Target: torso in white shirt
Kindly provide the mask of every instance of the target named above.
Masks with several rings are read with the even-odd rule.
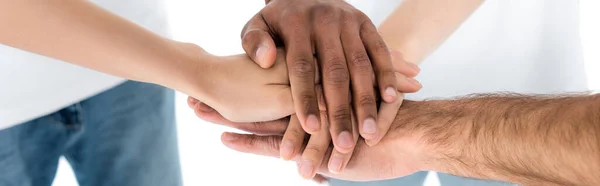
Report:
[[[579,5],[577,1],[551,0],[487,0],[483,4],[455,33],[420,65],[422,70],[417,79],[425,86],[418,93],[407,95],[408,99],[444,98],[477,93],[485,93],[503,91],[523,93],[558,93],[568,91],[587,91],[587,85],[579,31]],[[348,0],[371,17],[376,24],[381,23],[402,0]]]
[[[60,61],[5,46],[0,44],[0,130],[50,113],[122,83],[124,80],[119,78],[100,73]],[[110,11],[128,19],[156,33],[163,35],[167,34],[166,16],[162,0],[92,0],[97,4]]]

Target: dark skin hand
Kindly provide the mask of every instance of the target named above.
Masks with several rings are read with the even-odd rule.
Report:
[[[355,147],[359,134],[368,141],[370,145],[375,145],[385,135],[391,123],[378,122],[376,91],[372,87],[378,87],[381,99],[387,103],[393,103],[398,101],[397,75],[394,71],[390,52],[371,21],[366,15],[342,0],[266,0],[267,5],[249,21],[242,31],[242,45],[247,54],[263,68],[268,68],[274,64],[276,53],[276,46],[283,45],[286,49],[286,59],[294,104],[300,127],[310,134],[320,134],[320,130],[329,130],[336,151],[348,157]],[[315,71],[321,74],[328,122],[322,120],[317,98],[318,93],[315,87]],[[353,107],[359,127],[353,127],[351,119]],[[393,118],[396,113],[390,113]]]
[[[312,178],[315,179],[320,177],[317,173],[319,166],[324,163],[328,165],[329,172],[336,174],[341,173],[341,170],[347,166],[353,155],[353,151],[346,156],[334,150],[328,150],[331,144],[331,138],[328,131],[323,130],[318,134],[308,135],[303,131],[295,114],[291,116],[277,121],[264,123],[260,122],[241,123],[237,123],[227,120],[215,110],[193,98],[189,97],[188,103],[198,117],[213,123],[232,127],[260,135],[279,135],[283,134],[281,141],[280,157],[286,160],[296,160],[299,165],[299,173],[306,179]],[[396,113],[402,100],[402,96],[399,96],[399,100],[394,104],[390,104],[384,103],[380,105],[379,112],[382,116],[391,113]],[[316,91],[320,93],[318,97],[320,114],[323,121],[327,121],[326,110],[322,91]],[[407,84],[398,84],[399,92],[413,92],[418,90],[419,86]],[[392,122],[394,118],[379,117],[378,122]],[[291,143],[294,148],[286,148],[287,142]],[[356,121],[353,114],[353,126],[356,126]],[[316,85],[317,90],[322,90],[321,85]],[[407,68],[397,68],[396,71],[402,71]]]
[[[189,96],[188,103],[195,112],[197,116],[212,123],[229,125],[247,131],[264,135],[270,135],[277,134],[278,131],[285,130],[281,144],[280,158],[287,160],[291,160],[300,153],[302,158],[298,161],[300,174],[305,178],[309,179],[315,176],[318,167],[323,161],[327,161],[330,173],[341,173],[345,168],[353,155],[353,152],[347,153],[342,153],[336,150],[329,152],[327,151],[331,142],[331,136],[328,130],[322,130],[317,133],[309,135],[303,130],[298,118],[295,113],[282,122],[289,123],[286,128],[277,127],[282,125],[264,126],[271,124],[257,122],[243,123],[235,123],[227,120],[213,109],[207,105]],[[407,62],[403,61],[401,55],[393,52],[394,68],[396,72],[398,91],[408,93],[418,91],[421,87],[419,83],[415,84],[410,81],[419,72],[413,70]],[[398,112],[403,98],[400,92],[396,102],[392,103],[381,103],[379,106],[377,123],[382,125],[377,126],[384,128],[386,132],[390,126],[385,124],[392,123],[395,117],[393,114]],[[320,115],[323,122],[323,127],[327,128],[329,124],[327,117],[327,109],[322,91],[322,86],[316,85],[318,96]],[[353,113],[353,126],[357,128],[357,124]],[[286,63],[279,57],[280,61],[277,63]],[[365,143],[368,144],[373,141],[365,140]],[[304,143],[306,147],[302,149]],[[322,79],[317,76],[316,79]],[[259,128],[264,130],[255,130]]]

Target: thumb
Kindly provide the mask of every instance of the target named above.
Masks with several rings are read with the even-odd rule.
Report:
[[[269,68],[275,63],[276,53],[277,55],[275,43],[271,36],[269,28],[262,17],[259,14],[256,15],[247,23],[242,31],[242,44],[243,48],[249,57],[256,63],[263,68]]]

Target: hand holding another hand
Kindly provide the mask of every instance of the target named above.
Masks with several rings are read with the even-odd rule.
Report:
[[[214,123],[221,124],[262,135],[283,135],[282,150],[280,154],[282,158],[290,160],[302,153],[302,159],[300,163],[300,173],[307,178],[314,176],[318,167],[323,161],[328,159],[329,168],[330,172],[339,173],[345,168],[352,155],[352,151],[345,153],[334,150],[328,154],[327,150],[331,142],[331,137],[328,130],[322,130],[318,133],[310,135],[303,130],[298,119],[295,114],[291,117],[283,120],[276,120],[278,124],[255,122],[264,120],[257,120],[249,122],[232,122],[226,114],[221,115],[221,108],[214,108],[191,97],[187,102],[195,111],[196,115],[203,119]],[[254,82],[245,84],[249,79],[262,80],[258,76],[270,73],[286,73],[284,60],[280,57],[269,71],[263,71],[259,68],[247,67],[248,61],[240,56],[235,56],[239,61],[228,61],[228,70],[237,72],[236,68],[247,70],[246,74],[242,73],[234,73],[225,77],[218,77],[237,82],[231,82],[229,86],[217,86],[216,92],[222,92],[214,95],[219,96],[222,101],[227,101],[224,105],[230,104],[230,108],[238,109],[229,113],[237,113],[235,117],[255,114],[272,113],[271,117],[263,114],[262,118],[283,118],[294,112],[282,115],[281,108],[292,105],[291,101],[282,99],[267,100],[272,95],[273,88],[259,88],[276,85],[274,84],[263,84]],[[397,101],[393,103],[381,103],[379,111],[379,117],[377,118],[378,126],[382,126],[381,131],[387,132],[402,102],[402,95],[400,92]],[[398,77],[406,76],[411,77],[416,75],[398,54],[393,58],[398,67],[395,68]],[[324,124],[325,129],[329,126],[326,107],[320,86],[316,86],[318,94],[320,116]],[[280,96],[290,95],[289,88],[286,81],[287,77],[269,74],[271,82],[277,82],[277,90],[289,91]],[[402,83],[397,85],[402,92],[414,92],[420,88],[420,84],[414,84],[412,80],[406,78],[396,81]],[[227,98],[226,95],[235,95],[248,92],[252,94]],[[306,136],[310,136],[310,141],[304,142]],[[358,127],[354,119],[353,128]],[[252,78],[245,75],[253,74]],[[244,63],[239,66],[235,63]],[[250,96],[259,96],[254,99]],[[282,104],[287,101],[287,105]],[[302,147],[307,144],[307,148]],[[233,77],[237,75],[241,77]],[[384,136],[381,136],[378,141]]]
[[[323,161],[314,165],[318,178],[322,179],[320,175],[332,178],[356,181],[367,181],[389,179],[409,175],[415,172],[424,170],[428,161],[434,155],[428,154],[427,146],[423,142],[419,132],[410,132],[409,126],[405,126],[405,122],[400,118],[407,117],[410,112],[399,113],[387,134],[378,145],[372,147],[367,145],[363,139],[359,139],[356,147],[343,172],[335,173],[331,172],[329,163],[335,150],[332,145],[326,145],[322,152]],[[287,118],[269,122],[247,123],[237,123],[226,120],[216,112],[196,112],[200,117],[207,118],[211,121],[223,125],[239,129],[254,134],[246,134],[224,133],[222,136],[222,142],[228,147],[237,151],[254,154],[279,158],[283,149],[282,145],[287,131],[285,129],[298,120],[292,117],[291,121]],[[299,152],[304,152],[304,154],[299,153],[292,156],[291,159],[298,162],[304,161],[307,151],[312,151],[311,144],[316,137],[318,139],[322,137],[311,135],[307,142],[303,142],[299,148]],[[407,109],[416,109],[421,102],[406,101],[403,105]],[[191,104],[198,103],[192,101]],[[302,166],[300,170],[302,173]]]
[[[402,82],[406,80],[404,76],[396,77],[388,48],[370,19],[363,13],[342,0],[267,0],[267,5],[248,22],[242,32],[242,45],[247,54],[262,67],[267,68],[273,65],[277,46],[283,46],[286,50],[286,59],[295,111],[302,129],[310,134],[315,134],[324,129],[329,131],[337,151],[347,154],[351,152],[359,135],[366,139],[369,145],[375,145],[387,130],[388,123],[377,122],[378,115],[377,108],[377,94],[383,102],[391,104],[397,100],[398,95],[396,91],[399,77]],[[313,84],[315,72],[322,76],[322,84],[328,121],[321,120],[317,97],[318,93]],[[358,127],[351,126],[351,107],[355,108]],[[411,69],[414,74],[418,73],[417,67],[413,65]],[[391,113],[388,117],[392,117],[396,113]],[[323,127],[326,121],[329,127]],[[378,87],[376,92],[372,87]]]

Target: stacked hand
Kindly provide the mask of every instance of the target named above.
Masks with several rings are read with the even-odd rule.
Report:
[[[356,150],[343,154],[334,149],[330,149],[331,137],[327,130],[322,130],[318,133],[310,135],[304,132],[297,117],[292,111],[288,112],[291,100],[284,97],[290,95],[290,91],[284,59],[279,57],[273,67],[267,70],[260,69],[254,64],[244,55],[225,57],[220,63],[224,68],[215,68],[232,72],[216,79],[224,79],[230,86],[213,89],[214,95],[222,99],[219,103],[225,103],[219,107],[210,106],[189,96],[188,103],[198,117],[213,123],[225,125],[260,135],[273,135],[283,142],[276,147],[282,147],[278,155],[287,160],[294,159],[300,163],[300,173],[306,178],[312,178],[319,169],[320,164],[329,165],[329,172],[340,173],[350,160],[352,155]],[[243,112],[244,108],[255,112],[260,109],[262,119],[285,118],[269,122],[232,122],[226,115],[239,116],[244,113],[229,112],[224,115],[221,110],[239,110]],[[400,93],[397,101],[391,104],[381,103],[379,113],[390,113],[394,116],[386,119],[386,114],[381,114],[377,121],[384,123],[392,123],[402,101]],[[411,70],[408,64],[397,53],[393,52],[393,56],[397,77],[410,76],[416,76],[416,72]],[[420,84],[411,84],[408,80],[401,81],[400,79],[396,82],[408,82],[403,84],[398,84],[400,92],[414,92],[420,88]],[[325,101],[322,94],[318,97],[321,121],[328,121]],[[353,119],[353,127],[359,126]],[[321,86],[317,84],[315,89],[320,90]],[[328,127],[328,122],[324,122],[324,127]],[[360,143],[369,144],[364,139]],[[272,99],[273,94],[280,98]],[[280,51],[279,56],[283,56],[284,52]],[[259,118],[257,117],[248,116],[248,118]],[[386,126],[386,131],[391,126]]]
[[[323,176],[339,179],[357,181],[367,181],[389,179],[409,175],[415,172],[423,170],[427,162],[434,155],[428,155],[424,152],[429,152],[422,140],[418,132],[411,132],[409,127],[399,118],[408,118],[409,113],[400,111],[397,117],[395,118],[390,130],[378,145],[371,147],[367,145],[364,139],[359,139],[352,157],[343,172],[337,173],[333,173],[328,170],[328,158],[333,153],[334,149],[332,145],[328,145],[323,149],[324,159],[321,163],[316,164],[316,173],[318,174],[315,180],[320,182],[325,180]],[[228,147],[238,151],[248,153],[279,158],[283,150],[282,143],[289,127],[289,118],[268,122],[246,123],[240,123],[232,122],[224,118],[217,112],[191,98],[188,103],[195,108],[196,114],[200,117],[215,123],[249,132],[254,134],[246,134],[224,133],[222,136],[222,142]],[[405,101],[402,108],[411,109],[417,109],[419,102]],[[312,135],[308,143],[304,142],[299,148],[300,152],[308,150],[312,139],[320,137]],[[296,154],[291,158],[296,161],[302,161],[304,156],[300,154]]]
[[[195,108],[200,117],[216,123],[227,123],[251,131],[257,126],[256,122],[268,121],[290,116],[282,141],[281,157],[289,160],[302,153],[302,157],[299,162],[300,172],[305,178],[312,178],[325,157],[327,149],[332,142],[335,147],[330,154],[328,164],[330,172],[339,173],[344,169],[351,157],[360,134],[369,146],[375,145],[385,136],[402,102],[402,92],[415,92],[422,86],[413,78],[420,71],[416,65],[402,61],[402,57],[397,53],[390,53],[373,24],[364,14],[342,0],[267,0],[268,5],[249,21],[242,31],[243,46],[249,57],[262,67],[269,69],[263,71],[247,62],[237,66],[236,61],[248,60],[245,56],[237,56],[225,57],[211,69],[214,75],[208,86],[216,88],[208,90],[208,99],[202,103],[190,97],[191,106]],[[254,131],[259,133],[279,134],[281,128],[273,128],[267,131]],[[218,120],[202,111],[203,110],[225,117]],[[286,51],[277,55],[277,45],[285,46]],[[305,136],[311,134],[306,147],[302,150]],[[377,109],[378,96],[382,101]],[[321,81],[322,85],[314,86]],[[210,112],[213,108],[218,112]],[[250,123],[234,123],[230,121]]]

